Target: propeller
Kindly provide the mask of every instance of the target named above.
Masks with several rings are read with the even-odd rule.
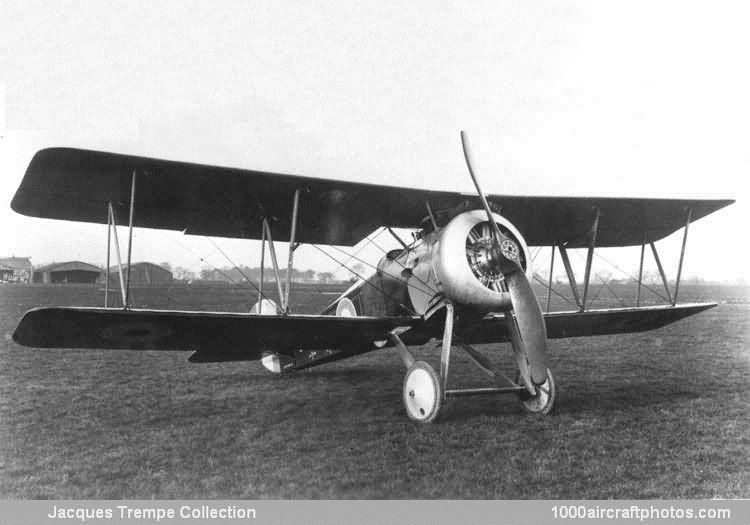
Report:
[[[546,328],[543,316],[535,295],[522,267],[518,245],[501,231],[481,188],[471,160],[467,134],[462,130],[460,134],[466,164],[480,200],[485,210],[492,233],[492,260],[504,277],[501,288],[510,293],[513,310],[513,316],[506,315],[513,345],[516,353],[526,357],[527,364],[519,363],[522,375],[529,375],[528,379],[536,385],[544,383],[547,378]]]

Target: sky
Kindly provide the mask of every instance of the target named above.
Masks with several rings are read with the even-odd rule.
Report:
[[[71,146],[318,177],[467,192],[474,191],[461,154],[459,129],[468,130],[484,191],[495,194],[737,198],[736,204],[691,225],[683,275],[714,280],[748,279],[747,248],[740,231],[750,220],[746,179],[750,168],[750,70],[747,66],[749,4],[742,2],[344,2],[0,2],[0,255],[30,256],[35,264],[78,259],[103,266],[106,255],[106,226],[35,219],[15,214],[8,205],[35,150],[51,146]],[[133,258],[197,269],[231,265],[207,240],[169,232],[136,229]],[[257,266],[260,242],[219,239],[218,243],[235,264]],[[296,254],[297,267],[328,271],[338,265],[305,245]],[[681,233],[658,243],[670,277],[675,277]],[[618,266],[637,273],[638,248],[603,253]],[[359,255],[375,263],[381,254],[371,246]],[[598,259],[594,270],[619,275]],[[541,252],[539,270],[546,273],[548,251]]]

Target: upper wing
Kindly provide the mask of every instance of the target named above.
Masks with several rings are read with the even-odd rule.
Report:
[[[455,192],[439,192],[270,173],[68,148],[53,148],[39,151],[34,157],[11,204],[14,211],[31,216],[106,224],[106,204],[112,202],[120,222],[128,217],[132,171],[137,170],[134,226],[183,231],[189,234],[261,239],[260,219],[268,216],[274,239],[289,240],[292,200],[295,190],[301,190],[297,241],[305,243],[353,245],[380,226],[418,228],[427,215],[425,200],[436,210],[460,206],[481,207],[476,197]],[[549,245],[555,242],[567,243],[569,247],[585,246],[596,206],[600,211],[597,247],[635,245],[660,239],[684,226],[688,207],[692,209],[692,220],[696,220],[733,202],[729,200],[545,197],[488,195],[488,200],[521,231],[529,245]]]

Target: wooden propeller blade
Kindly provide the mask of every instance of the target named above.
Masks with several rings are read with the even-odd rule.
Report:
[[[465,131],[461,130],[460,134],[465,161],[478,195],[486,213],[494,235],[495,242],[497,243],[506,238],[500,231],[498,226],[494,219],[492,212],[481,188],[477,177],[474,171],[468,141],[468,137]]]
[[[528,362],[531,380],[535,384],[542,384],[546,379],[547,373],[546,329],[543,316],[532,288],[517,258],[508,258],[505,251],[501,249],[501,243],[508,240],[506,236],[502,234],[494,218],[488,203],[482,191],[472,164],[467,134],[462,129],[460,133],[464,155],[468,170],[487,215],[490,224],[492,228],[495,246],[503,255],[514,266],[511,271],[504,272],[505,278],[505,285],[510,293],[515,319],[512,324],[512,328],[516,333],[517,337],[512,337],[513,345],[520,345],[519,351],[525,355]]]
[[[531,379],[534,384],[542,384],[546,379],[548,366],[547,361],[547,347],[546,343],[547,337],[545,321],[533,290],[526,276],[523,271],[518,270],[506,276],[505,281],[509,292],[511,296],[518,334],[523,353],[526,355]]]

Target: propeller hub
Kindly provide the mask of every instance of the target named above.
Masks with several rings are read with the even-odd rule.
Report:
[[[517,241],[501,230],[500,240],[495,237],[487,223],[482,223],[472,230],[467,239],[467,257],[473,272],[485,285],[490,281],[500,282],[503,276],[523,268],[521,249]]]
[[[503,257],[516,263],[520,265],[520,261],[519,254],[520,254],[518,245],[512,241],[508,239],[503,239],[499,244],[499,250]]]
[[[490,257],[496,268],[498,268],[504,275],[521,268],[520,251],[519,246],[513,241],[507,238],[505,238],[497,242],[492,243]]]

